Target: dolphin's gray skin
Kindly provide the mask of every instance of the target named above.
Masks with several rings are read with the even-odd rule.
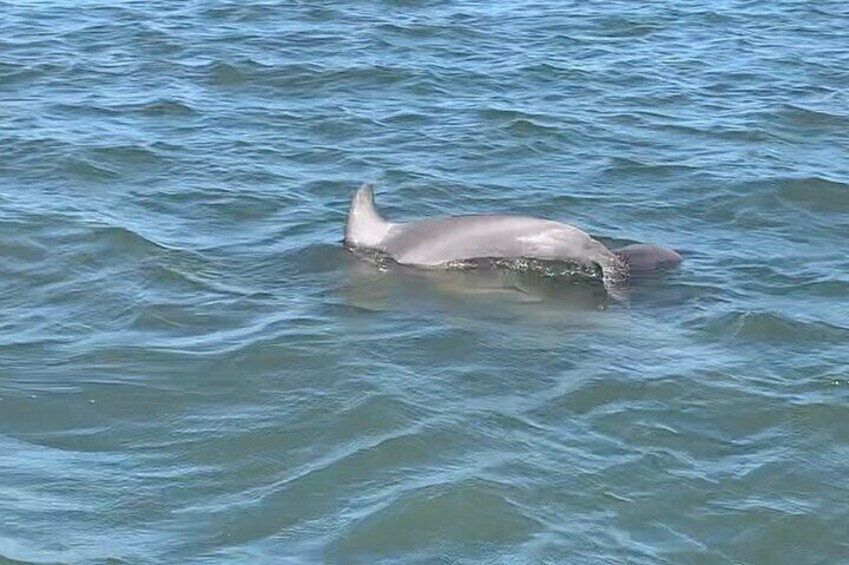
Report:
[[[682,262],[682,256],[673,250],[661,247],[652,244],[638,243],[633,244],[614,250],[613,253],[620,257],[627,264],[629,275],[644,273],[675,267]]]
[[[484,258],[531,258],[549,261],[566,261],[589,267],[600,265],[606,287],[621,282],[627,277],[629,266],[636,271],[650,270],[666,264],[677,264],[682,258],[673,251],[644,244],[630,245],[616,252],[610,250],[582,230],[564,223],[524,216],[491,215],[447,217],[404,223],[390,223],[381,217],[375,207],[372,187],[368,184],[361,187],[353,197],[346,224],[345,244],[349,249],[382,252],[401,264],[433,269],[446,268],[461,261]]]

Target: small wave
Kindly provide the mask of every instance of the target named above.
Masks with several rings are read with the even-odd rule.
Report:
[[[616,173],[621,173],[630,175],[635,174],[658,175],[679,175],[684,173],[697,172],[699,168],[679,163],[656,163],[646,162],[630,157],[613,157],[609,159],[608,171]]]
[[[23,82],[30,81],[51,72],[55,72],[59,69],[57,65],[48,64],[23,66],[0,62],[0,75],[4,86],[11,86],[18,82]]]
[[[349,81],[364,82],[370,85],[388,85],[414,79],[418,81],[423,79],[421,75],[401,66],[375,65],[373,66],[354,66],[342,68],[326,68],[317,76],[307,76],[301,77],[300,83],[315,84],[328,82],[332,84],[343,84]],[[432,73],[425,72],[423,76],[432,76]]]
[[[175,99],[159,99],[144,103],[127,108],[130,112],[136,112],[144,116],[162,117],[189,116],[197,114],[194,108],[188,104]]]
[[[432,117],[422,113],[406,110],[395,112],[378,120],[378,123],[382,124],[397,126],[420,126],[429,123],[432,119]]]
[[[0,240],[0,257],[1,255],[7,268],[10,261],[25,263],[32,263],[41,261],[49,257],[50,251],[47,247],[36,240],[25,235],[19,234],[15,237],[5,237]],[[4,227],[8,227],[10,223],[2,222],[0,226]]]
[[[528,64],[517,68],[517,71],[538,74],[542,76],[549,77],[553,75],[565,75],[581,77],[587,75],[586,71],[579,68],[575,68],[549,61],[541,61]]]
[[[352,410],[343,410],[341,419],[333,418],[325,419],[331,426],[294,426],[290,429],[269,429],[254,425],[247,432],[239,434],[240,444],[251,445],[274,438],[274,444],[295,445],[309,436],[314,444],[324,448],[319,456],[281,470],[276,481],[253,488],[234,499],[229,495],[220,496],[183,512],[237,511],[243,516],[231,531],[232,539],[246,541],[258,539],[309,520],[331,511],[332,497],[310,504],[307,515],[298,505],[292,506],[289,501],[307,499],[319,492],[328,492],[357,480],[362,469],[376,468],[380,461],[395,461],[418,462],[423,466],[432,455],[425,447],[418,426],[404,426],[402,422],[410,419],[403,413],[411,409],[408,404],[381,395],[365,405],[355,402]],[[317,452],[293,453],[293,462]],[[267,513],[269,509],[275,509],[272,516]],[[360,427],[363,423],[368,427],[365,431]],[[390,431],[375,433],[382,428]],[[395,490],[391,484],[386,490]]]
[[[113,254],[117,252],[125,252],[146,254],[149,250],[164,250],[169,248],[154,241],[127,227],[122,226],[102,225],[78,233],[75,244],[85,246],[93,243],[96,247]]]
[[[707,328],[710,332],[723,335],[730,335],[745,341],[773,343],[793,343],[797,344],[826,343],[832,344],[849,343],[849,328],[839,326],[819,321],[805,321],[793,319],[778,313],[750,311],[736,311],[717,317],[707,324]]]
[[[0,552],[0,565],[63,565],[67,562],[60,561],[48,560],[29,561],[22,558],[19,559],[10,557],[6,554]],[[3,537],[0,537],[0,546],[5,547],[4,551],[15,550],[18,543],[14,540]],[[18,548],[19,551],[27,553],[36,553],[22,548]],[[124,562],[118,560],[110,562],[118,565]]]
[[[481,111],[480,115],[483,121],[493,123],[511,134],[524,137],[557,136],[562,132],[562,126],[551,117],[517,110],[493,108],[488,108]]]
[[[803,207],[819,213],[849,213],[849,183],[816,176],[804,178],[794,179],[782,179],[777,182],[776,191],[777,197],[783,202]]]
[[[212,81],[217,84],[226,86],[242,84],[249,81],[248,74],[237,65],[223,62],[216,62],[209,67],[208,74]]]
[[[53,137],[43,137],[39,136],[27,137],[20,135],[0,137],[0,143],[6,152],[6,158],[14,159],[32,166],[22,168],[19,174],[24,176],[64,157],[78,149],[76,145],[67,141]]]
[[[849,114],[839,114],[819,109],[808,108],[793,104],[785,104],[778,112],[778,116],[792,125],[806,128],[817,127],[832,129],[838,129],[842,131],[849,127]]]
[[[418,40],[423,39],[437,38],[451,33],[451,26],[446,25],[444,26],[429,24],[409,22],[403,24],[399,23],[387,22],[376,24],[375,29],[390,36],[396,36]]]
[[[429,540],[438,539],[445,543],[502,543],[522,540],[539,526],[538,522],[503,494],[503,487],[477,479],[453,483],[433,485],[406,492],[387,503],[374,508],[356,522],[333,543],[333,552],[342,555],[357,553],[393,553],[420,547]]]
[[[147,165],[155,163],[159,161],[161,156],[154,150],[146,146],[134,145],[114,145],[116,146],[99,147],[91,150],[91,154],[99,158],[122,163],[133,164],[143,164]]]
[[[173,290],[176,295],[191,296],[196,296],[201,293],[219,295],[227,295],[241,297],[247,293],[218,283],[207,274],[195,268],[186,268],[192,265],[183,261],[166,260],[147,265],[145,269],[145,278],[150,285],[155,285],[157,294]]]
[[[65,169],[72,175],[83,180],[106,180],[116,178],[120,173],[100,164],[96,164],[86,159],[71,159],[65,165]]]
[[[555,134],[560,132],[560,128],[553,125],[544,124],[536,120],[527,118],[520,118],[512,121],[507,125],[505,129],[515,134],[524,135]]]
[[[504,108],[490,107],[480,110],[479,114],[483,120],[501,123],[510,123],[519,120],[541,120],[545,118],[539,115],[519,110]]]
[[[419,82],[433,74],[428,72],[417,74],[402,66],[375,65],[365,65],[342,67],[311,63],[295,63],[272,65],[265,65],[250,58],[236,61],[215,61],[200,67],[206,74],[212,83],[223,86],[236,86],[251,82],[259,82],[265,85],[284,89],[327,88],[357,83],[372,88],[413,80]]]
[[[77,227],[60,231],[48,238],[45,244],[50,245],[59,238],[67,255],[67,259],[78,265],[109,265],[117,269],[128,267],[140,268],[150,277],[158,277],[164,280],[180,280],[195,287],[214,284],[204,272],[210,270],[208,259],[197,252],[175,247],[162,243],[127,226],[103,224],[89,224],[81,228]],[[112,275],[107,271],[102,276],[107,277]]]
[[[804,293],[809,296],[815,296],[829,298],[845,299],[849,294],[849,280],[836,280],[828,277],[827,279],[817,280],[804,283],[797,283],[796,287],[799,291]]]
[[[633,20],[626,18],[617,17],[612,18],[600,25],[600,32],[597,34],[601,37],[614,38],[642,38],[663,30],[663,26]]]
[[[250,3],[238,7],[232,17],[236,21],[249,23],[273,21],[272,18],[276,19],[285,18],[284,8],[285,4],[270,4]]]
[[[279,198],[275,198],[260,194],[251,194],[239,193],[235,194],[218,192],[206,195],[202,197],[194,196],[192,205],[210,215],[206,217],[222,217],[232,222],[249,221],[257,221],[274,217],[282,211],[285,201]]]

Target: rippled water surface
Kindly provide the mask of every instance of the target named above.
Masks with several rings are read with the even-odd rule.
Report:
[[[514,2],[385,0],[344,2],[64,2],[0,1],[0,563],[383,563],[849,563],[849,7],[840,1]],[[378,203],[393,220],[468,213],[522,213],[574,223],[608,242],[652,241],[680,250],[686,260],[675,272],[634,281],[626,300],[610,300],[591,286],[516,276],[489,277],[376,268],[343,251],[340,241],[349,197],[363,180],[376,181]]]

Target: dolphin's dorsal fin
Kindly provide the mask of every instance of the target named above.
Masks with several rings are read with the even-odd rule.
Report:
[[[384,220],[375,208],[373,190],[372,185],[367,183],[359,188],[352,199],[348,215],[345,234],[345,243],[351,246],[369,248],[380,248],[382,243],[392,224]]]

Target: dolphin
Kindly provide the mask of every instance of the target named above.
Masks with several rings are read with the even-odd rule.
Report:
[[[633,244],[613,251],[578,227],[556,221],[525,216],[501,215],[476,215],[443,217],[403,223],[389,222],[380,215],[375,206],[373,187],[366,183],[353,196],[347,218],[344,241],[345,248],[357,254],[384,254],[399,264],[428,269],[449,269],[465,262],[482,259],[493,260],[535,259],[545,261],[572,263],[591,270],[600,268],[605,287],[609,290],[625,282],[631,273],[640,273],[677,265],[683,259],[675,251],[648,244]]]

